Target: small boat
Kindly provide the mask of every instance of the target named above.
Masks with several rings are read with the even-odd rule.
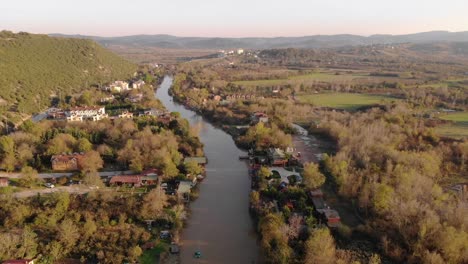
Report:
[[[240,161],[241,160],[244,160],[249,159],[249,156],[239,156]]]

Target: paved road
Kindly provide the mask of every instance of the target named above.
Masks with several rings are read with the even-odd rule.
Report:
[[[62,186],[54,188],[26,190],[19,192],[13,193],[13,197],[18,198],[25,198],[37,195],[38,193],[43,194],[48,194],[61,191],[78,194],[83,194],[88,192],[91,190],[89,187],[81,186],[77,186],[79,185],[75,186]]]
[[[39,177],[43,179],[55,178],[64,177],[68,177],[77,174],[77,172],[64,172],[62,173],[39,173]],[[108,171],[106,172],[98,172],[101,177],[113,176],[118,175],[129,175],[134,173],[131,171]],[[0,177],[15,178],[19,178],[21,174],[22,173],[14,173],[0,172]]]

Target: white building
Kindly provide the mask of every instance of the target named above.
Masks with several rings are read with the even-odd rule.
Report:
[[[125,111],[117,116],[120,118],[125,118],[132,119],[133,117],[133,113],[126,111]]]
[[[108,116],[105,112],[105,108],[103,107],[73,107],[66,111],[66,115],[67,121],[80,121],[80,122],[85,120],[98,121],[108,117]]]
[[[100,99],[100,102],[103,103],[113,101],[115,99],[114,95],[109,95],[111,96],[104,97]]]
[[[106,90],[108,90],[116,92],[120,92],[124,91],[129,90],[129,86],[128,82],[122,81],[115,81],[112,83],[107,87],[106,86]]]
[[[139,80],[132,83],[132,88],[134,89],[138,89],[142,88],[145,84],[146,83],[142,80]]]
[[[244,52],[244,50],[242,49],[238,49],[237,52],[238,55],[242,55]]]

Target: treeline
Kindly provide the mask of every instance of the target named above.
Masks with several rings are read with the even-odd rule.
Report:
[[[367,112],[354,114],[334,112],[325,115],[316,129],[326,133],[338,142],[339,152],[334,156],[325,158],[323,163],[325,172],[333,182],[341,196],[356,201],[361,213],[368,221],[361,229],[380,242],[380,247],[384,253],[399,262],[420,263],[468,263],[468,215],[460,198],[442,188],[442,184],[468,178],[468,141],[444,141],[438,138],[431,129],[426,128],[424,122],[414,117],[404,103],[381,109],[373,109]]]
[[[3,116],[11,117],[20,114],[29,114],[41,110],[51,104],[50,97],[56,95],[72,94],[94,85],[99,86],[111,81],[119,79],[127,79],[136,71],[137,67],[105,49],[91,40],[77,39],[55,38],[44,35],[37,35],[25,33],[16,34],[3,30],[0,34],[0,51],[2,58],[0,65],[0,103]]]

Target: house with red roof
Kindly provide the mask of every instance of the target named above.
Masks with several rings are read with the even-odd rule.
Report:
[[[81,169],[81,162],[84,157],[84,153],[74,153],[72,154],[67,154],[53,155],[51,158],[52,169],[55,171],[75,171]]]

